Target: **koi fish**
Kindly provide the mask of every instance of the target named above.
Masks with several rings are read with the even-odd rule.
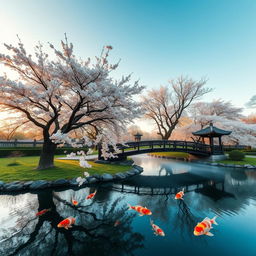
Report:
[[[178,192],[175,196],[175,199],[180,199],[185,200],[183,199],[184,193],[184,187],[183,190]]]
[[[154,234],[158,236],[158,235],[161,236],[165,236],[165,234],[163,230],[158,226],[154,224],[152,220],[150,220],[150,223],[154,232]]]
[[[90,199],[94,198],[94,197],[96,194],[97,190],[94,191],[96,192],[89,194],[86,198],[86,199]]]
[[[40,216],[51,210],[51,208],[47,209],[44,209],[36,213],[36,216]]]
[[[197,236],[204,235],[211,236],[215,236],[210,232],[209,232],[212,228],[212,224],[218,225],[216,221],[215,221],[217,217],[218,216],[216,216],[211,219],[210,219],[207,217],[201,222],[197,224],[195,228],[194,229],[194,235]]]
[[[72,198],[72,203],[75,207],[76,206],[78,205],[78,201],[73,199]]]
[[[133,209],[134,210],[138,212],[139,214],[140,212],[139,216],[148,215],[152,215],[152,212],[148,209],[146,207],[138,206],[140,205],[136,206],[132,206],[128,204],[129,210]]]
[[[114,227],[116,227],[122,223],[118,220],[116,220],[114,224]]]
[[[75,224],[76,219],[72,217],[69,217],[65,219],[60,222],[57,226],[58,228],[62,228],[62,227],[68,230],[68,228],[72,228],[72,225]]]

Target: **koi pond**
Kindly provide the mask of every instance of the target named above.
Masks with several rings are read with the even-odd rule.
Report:
[[[227,168],[156,158],[144,155],[132,157],[136,164],[144,167],[144,172],[140,175],[119,183],[108,183],[92,187],[85,187],[63,190],[45,190],[22,193],[0,195],[0,256],[21,255],[43,255],[74,256],[87,255],[91,256],[106,255],[114,256],[131,255],[163,256],[176,255],[218,256],[237,255],[256,256],[256,170]],[[215,216],[218,225],[213,224],[210,231],[214,236],[204,235],[194,236],[194,228],[207,217],[211,219]],[[129,209],[128,204],[132,206],[140,205],[152,211],[152,215],[138,216],[142,214],[133,209]],[[58,224],[68,217],[75,218],[75,223],[70,227],[65,228]],[[158,229],[152,230],[152,222],[163,230],[165,236],[156,234]],[[175,195],[184,188],[183,200],[175,200]],[[96,194],[89,199],[85,199],[96,190]],[[45,209],[49,209],[42,213],[36,214]],[[74,200],[79,204],[74,206]]]

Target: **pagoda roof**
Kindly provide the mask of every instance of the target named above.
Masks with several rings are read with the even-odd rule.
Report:
[[[196,136],[207,137],[219,137],[223,135],[227,135],[231,134],[232,131],[223,130],[214,126],[213,125],[211,122],[210,126],[207,127],[201,130],[194,132],[191,133]]]

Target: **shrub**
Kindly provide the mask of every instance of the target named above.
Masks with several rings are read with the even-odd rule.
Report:
[[[245,155],[244,153],[238,150],[232,150],[229,154],[229,159],[236,161],[239,161],[244,159]]]

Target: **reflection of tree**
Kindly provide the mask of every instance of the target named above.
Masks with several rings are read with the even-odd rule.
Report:
[[[185,233],[192,237],[193,235],[193,230],[197,223],[197,219],[190,210],[186,203],[182,200],[177,200],[178,207],[178,211],[175,217],[174,223],[174,227],[175,229],[180,231],[182,237],[183,236],[184,238]]]
[[[84,251],[89,255],[94,255],[98,254],[105,255],[133,255],[132,251],[143,246],[142,242],[144,237],[141,234],[133,232],[131,224],[134,215],[127,214],[127,206],[120,204],[121,198],[117,198],[111,203],[105,203],[100,207],[94,200],[86,206],[75,207],[67,200],[61,197],[61,193],[56,193],[46,190],[38,193],[38,211],[44,209],[51,208],[51,211],[39,217],[35,217],[35,210],[33,213],[33,205],[31,205],[32,215],[27,212],[28,208],[18,208],[15,213],[20,217],[16,226],[1,231],[5,231],[5,236],[0,238],[1,243],[0,254],[8,256],[15,255],[70,255],[84,255]],[[72,229],[67,230],[62,228],[57,228],[57,225],[60,221],[69,216],[70,212],[76,218],[76,222]],[[117,219],[122,223],[116,227],[113,226]],[[65,209],[65,211],[60,210],[58,209]],[[97,194],[100,194],[99,189]]]

